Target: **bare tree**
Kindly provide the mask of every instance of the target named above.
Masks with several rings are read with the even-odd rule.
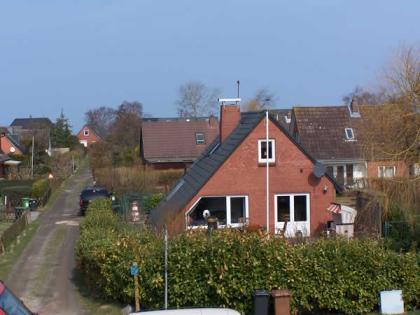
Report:
[[[114,121],[116,116],[116,112],[115,109],[108,107],[102,106],[95,109],[90,110],[85,113],[85,119],[86,123],[90,125],[103,137],[108,135],[110,128]]]
[[[256,111],[273,108],[275,102],[275,98],[274,94],[263,88],[258,90],[257,91],[254,97],[246,103],[245,104],[243,108],[246,111]]]
[[[372,157],[378,156],[388,160],[402,161],[409,165],[420,162],[420,109],[419,105],[420,97],[420,49],[410,48],[404,48],[399,50],[390,66],[388,66],[385,72],[386,86],[388,98],[384,101],[385,105],[378,108],[368,110],[365,114],[366,123],[364,132],[366,139],[364,143],[367,153]]]
[[[181,85],[178,92],[179,96],[176,102],[177,110],[179,117],[196,117],[214,115],[216,114],[218,109],[217,100],[220,94],[220,90],[215,88],[210,88],[200,82],[188,82],[187,84]]]
[[[142,122],[143,106],[140,102],[136,101],[131,102],[125,101],[116,109],[115,114],[115,119],[111,127],[112,134],[110,136],[111,141],[115,146],[122,147],[132,147],[139,146],[140,142],[140,134]]]
[[[383,161],[385,165],[397,166],[397,170],[407,167],[414,170],[416,164],[420,163],[420,110],[419,106],[420,94],[420,49],[412,47],[408,48],[402,47],[397,53],[393,61],[386,67],[384,84],[385,96],[381,106],[359,106],[363,120],[361,127],[361,142],[367,160]],[[379,199],[383,198],[383,216],[392,216],[393,211],[398,210],[403,218],[412,223],[411,228],[415,228],[416,217],[420,212],[420,204],[417,199],[420,194],[419,176],[412,172],[410,177],[395,177],[384,180],[370,180],[371,189],[381,192]],[[398,205],[394,210],[393,205]]]
[[[403,47],[398,50],[394,59],[390,66],[385,71],[385,78],[392,93],[408,106],[411,106],[414,111],[420,112],[420,45],[417,46]]]
[[[369,91],[359,86],[356,86],[353,91],[343,97],[342,99],[345,105],[350,105],[353,100],[358,104],[363,105],[378,105],[383,104],[387,101],[388,97],[385,89],[383,87],[376,92]]]

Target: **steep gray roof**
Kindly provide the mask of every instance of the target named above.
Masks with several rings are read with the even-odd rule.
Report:
[[[45,117],[41,117],[41,118],[15,118],[11,125],[13,127],[20,127],[24,129],[28,129],[30,130],[35,129],[39,129],[52,128],[53,124],[50,119]]]
[[[239,124],[223,143],[220,145],[219,137],[208,147],[187,172],[174,186],[171,190],[152,212],[150,218],[150,222],[153,226],[160,227],[165,223],[165,219],[175,215],[179,211],[191,200],[211,177],[236,149],[258,124],[265,116],[265,112],[246,112],[241,114],[241,119]],[[316,160],[299,144],[294,140],[286,128],[281,125],[270,113],[270,119],[315,165]],[[332,178],[326,175],[334,184],[339,191],[340,187],[336,184]]]

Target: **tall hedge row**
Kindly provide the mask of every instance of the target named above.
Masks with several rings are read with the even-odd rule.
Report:
[[[399,254],[386,250],[379,242],[372,240],[321,239],[314,242],[302,244],[291,244],[279,238],[239,231],[228,230],[215,232],[210,236],[203,232],[186,233],[169,239],[169,303],[171,307],[192,306],[224,306],[234,308],[248,315],[252,307],[252,294],[255,289],[288,289],[293,292],[293,306],[303,311],[327,310],[351,314],[371,312],[378,307],[380,290],[403,289],[406,308],[420,307],[420,262],[415,253]],[[147,308],[159,308],[163,307],[164,285],[163,237],[147,231],[140,231],[127,227],[110,209],[110,202],[103,200],[92,204],[81,227],[81,235],[77,248],[77,255],[83,273],[92,287],[105,297],[125,302],[133,302],[133,281],[129,274],[129,267],[133,261],[139,263],[141,288],[141,304]]]

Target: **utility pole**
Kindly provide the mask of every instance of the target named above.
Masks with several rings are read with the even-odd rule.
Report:
[[[269,155],[270,151],[269,134],[269,115],[267,110],[266,113],[266,162],[266,230],[268,234],[270,232],[269,227]],[[272,154],[274,154],[274,146],[272,149]]]
[[[34,136],[32,136],[32,150],[31,165],[31,176],[33,179],[34,173]]]
[[[164,234],[165,248],[165,289],[165,309],[169,308],[168,307],[168,233],[166,225],[165,226],[164,230],[165,236]]]

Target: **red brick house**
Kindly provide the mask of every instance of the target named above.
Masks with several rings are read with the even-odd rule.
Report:
[[[211,117],[193,118],[149,118],[143,120],[141,134],[141,156],[144,164],[155,169],[186,169],[192,165],[205,149],[209,145],[213,142],[218,135],[219,131],[218,120],[212,116]]]
[[[81,143],[84,147],[88,147],[93,144],[101,140],[101,138],[98,132],[90,125],[84,125],[81,130],[77,133],[77,138],[79,139],[79,143]]]
[[[23,153],[23,149],[17,141],[13,136],[5,132],[4,136],[1,137],[0,142],[0,152],[2,152],[5,154],[10,155],[8,154],[15,155],[22,155]]]
[[[348,106],[326,106],[294,107],[292,111],[290,127],[289,129],[296,141],[306,148],[310,154],[327,167],[327,172],[341,185],[348,187],[364,187],[366,178],[374,178],[383,177],[387,178],[396,177],[406,177],[410,175],[410,167],[401,161],[395,161],[376,155],[367,156],[366,151],[368,140],[364,139],[366,126],[369,122],[369,117],[375,117],[375,111],[382,107],[378,105],[358,105],[353,103]]]
[[[6,155],[0,152],[0,178],[5,178],[6,176],[6,167],[5,162],[6,162],[11,159]]]
[[[205,225],[203,214],[208,211],[211,215],[217,217],[220,226],[238,227],[246,223],[250,225],[266,229],[268,224],[270,233],[280,233],[287,221],[286,236],[294,236],[299,232],[305,236],[316,235],[326,228],[327,222],[332,220],[332,214],[327,210],[335,198],[336,189],[340,189],[329,175],[325,175],[325,168],[312,157],[289,133],[286,129],[271,113],[268,117],[268,146],[266,139],[266,112],[241,113],[238,105],[222,105],[220,119],[220,137],[204,151],[202,155],[172,189],[165,198],[152,213],[150,220],[152,226],[159,228],[166,224],[171,233],[175,233]],[[266,198],[267,190],[267,158],[269,175],[268,186],[268,219]]]

